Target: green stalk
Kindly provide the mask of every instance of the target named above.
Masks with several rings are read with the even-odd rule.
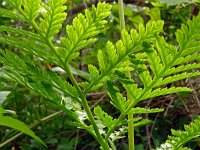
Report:
[[[128,138],[129,150],[134,150],[134,129],[133,122],[129,120],[132,120],[133,118],[133,114],[128,114],[128,121],[129,119],[128,126]],[[124,12],[123,0],[119,0],[118,2],[119,6],[119,10],[120,26],[121,32],[125,29],[125,25]],[[129,91],[127,91],[127,98],[128,100],[132,100],[131,93],[130,95]],[[128,78],[132,78],[131,77],[130,71],[126,71],[125,73]]]
[[[62,113],[63,113],[62,109],[61,111],[56,112],[45,117],[35,122],[29,126],[30,129],[33,128],[38,125],[48,120],[49,120],[54,117]],[[21,132],[19,132],[19,133],[13,136],[7,140],[0,144],[0,148],[4,146],[10,142],[14,140],[25,133]]]
[[[123,0],[119,0],[118,2],[119,6],[119,13],[120,25],[120,29],[121,31],[125,29],[125,24],[124,11]]]
[[[97,125],[95,121],[92,113],[85,96],[81,90],[71,71],[68,64],[66,64],[62,61],[57,53],[57,52],[53,44],[50,40],[47,40],[47,42],[49,46],[51,49],[60,60],[60,63],[61,61],[63,67],[67,74],[70,80],[78,92],[81,99],[82,105],[83,106],[92,125],[95,131],[96,135],[95,139],[98,139],[98,141],[100,144],[104,149],[105,150],[109,150],[109,148],[108,143],[105,142],[102,137],[100,133]]]

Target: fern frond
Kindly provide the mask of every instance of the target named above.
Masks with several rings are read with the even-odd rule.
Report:
[[[54,56],[47,46],[41,43],[40,44],[36,42],[29,39],[27,40],[14,37],[0,37],[0,42],[6,44],[13,46],[17,48],[22,51],[23,51],[27,54],[31,54],[37,56],[37,57],[42,59],[51,64],[51,63],[54,64],[59,65],[57,58],[55,57]]]
[[[102,107],[97,106],[99,107],[95,107],[94,109],[94,113],[103,125],[109,128],[111,128],[113,124],[116,124],[114,123],[118,120],[117,119],[113,119],[113,117],[109,115],[100,108]]]
[[[194,120],[190,125],[186,125],[184,126],[185,130],[183,131],[177,130],[179,131],[173,130],[172,131],[172,136],[169,136],[167,141],[165,142],[169,145],[170,145],[171,150],[183,150],[187,149],[185,150],[189,149],[182,146],[190,140],[196,138],[200,136],[200,118],[198,118]],[[163,150],[162,145],[160,146],[162,147],[157,149],[158,150]]]
[[[22,0],[5,0],[14,7],[17,8],[21,8],[22,2]]]
[[[155,88],[153,87],[158,87],[164,85],[177,81],[182,80],[184,79],[193,77],[198,76],[200,75],[200,72],[195,72],[189,73],[185,72],[183,73],[167,77],[163,79],[158,80],[158,82],[152,87]]]
[[[139,32],[133,29],[130,31],[130,35],[128,32],[124,31],[122,33],[122,39],[117,42],[115,46],[110,42],[107,42],[104,50],[99,50],[98,55],[99,69],[100,67],[101,72],[100,76],[95,80],[92,82],[90,84],[85,90],[85,92],[88,92],[95,84],[100,82],[105,76],[109,76],[112,72],[118,68],[120,68],[120,66],[123,62],[127,60],[127,56],[128,56],[133,53],[135,54],[142,51],[143,50],[142,43],[147,40],[149,40],[153,38],[162,31],[163,23],[162,21],[158,21],[156,22],[151,22],[147,23],[146,28],[142,25],[140,25],[139,30]]]
[[[156,108],[150,109],[138,107],[134,107],[136,108],[132,108],[129,112],[129,114],[135,114],[133,115],[137,114],[141,114],[152,113],[156,113],[164,111],[164,109]]]
[[[91,76],[91,79],[94,80],[99,77],[99,73],[98,69],[94,66],[90,64],[89,66],[88,64],[88,69]]]
[[[191,91],[186,88],[179,88],[159,89],[151,90],[154,88],[174,82],[180,80],[197,76],[199,76],[200,74],[199,72],[190,72],[194,69],[199,69],[200,65],[199,63],[192,63],[191,61],[195,60],[199,60],[199,56],[198,54],[199,48],[199,44],[200,44],[198,40],[200,39],[199,32],[199,25],[198,23],[200,19],[200,15],[199,15],[191,21],[188,21],[188,25],[182,25],[181,29],[177,31],[176,36],[179,44],[179,48],[167,43],[163,37],[156,36],[155,40],[150,40],[145,43],[147,49],[151,49],[151,52],[145,52],[146,57],[142,58],[147,60],[144,64],[138,64],[133,61],[131,62],[136,66],[140,67],[143,65],[141,73],[137,71],[142,82],[144,86],[143,90],[135,100],[138,101],[154,97],[155,96],[159,96],[172,93],[179,92],[186,90],[187,91]],[[148,64],[150,66],[150,70],[145,67],[145,64]],[[192,51],[188,49],[192,46]],[[138,59],[133,57],[132,59]],[[149,72],[153,71],[153,74]],[[190,63],[192,64],[185,64]]]
[[[135,83],[136,84],[123,84],[123,85],[128,92],[131,93],[132,98],[135,100],[137,99],[138,95],[140,95],[141,94],[143,89],[138,87],[139,86]]]
[[[66,17],[66,13],[63,12],[66,10],[66,6],[63,5],[66,3],[66,0],[46,0],[46,4],[42,4],[42,7],[47,11],[43,13],[43,18],[40,18],[39,32],[47,39],[51,38],[53,36],[58,33],[60,29],[62,26],[62,24]]]
[[[199,51],[199,45],[200,33],[199,29],[200,27],[199,20],[200,22],[200,15],[199,15],[195,17],[191,20],[187,20],[187,25],[182,24],[181,29],[176,32],[176,37],[179,44],[179,52],[178,50],[179,55],[183,56],[191,54],[197,51]],[[191,52],[191,48],[193,49]]]
[[[39,14],[40,8],[41,10],[40,3],[41,5],[41,0],[12,0],[14,1],[10,0],[7,0],[8,3],[12,5],[15,9],[14,10],[10,10],[0,9],[0,14],[2,14],[2,16],[11,18],[15,18],[29,23],[34,23],[35,25],[35,20],[36,18]],[[6,14],[3,14],[4,13]]]
[[[191,63],[193,64],[181,65],[177,67],[172,67],[172,68],[167,70],[164,75],[165,76],[167,76],[181,72],[188,71],[195,69],[196,69],[200,68],[200,64],[198,63]],[[197,60],[196,57],[195,59]]]
[[[24,20],[21,18],[24,18],[20,15],[17,15],[16,13],[6,9],[0,8],[0,15],[3,17],[16,19],[20,20]]]
[[[171,88],[159,88],[155,90],[154,89],[151,93],[150,91],[145,93],[143,96],[140,96],[140,102],[141,100],[145,100],[147,99],[156,97],[164,95],[172,94],[182,92],[191,92],[192,90],[192,89],[184,87],[176,87],[178,88],[173,87]]]
[[[163,59],[158,56],[158,54],[154,49],[154,52],[148,53],[147,54],[147,59],[150,65],[150,67],[156,77],[159,73],[164,67],[164,64],[165,66],[167,62],[166,59],[168,58]],[[163,65],[161,62],[161,58],[162,59]],[[164,57],[166,57],[165,55]]]
[[[92,7],[92,11],[90,12],[89,10],[85,10],[85,15],[81,14],[80,14],[75,18],[74,19],[72,25],[67,25],[66,29],[67,37],[61,39],[62,43],[62,46],[65,47],[66,51],[66,57],[65,61],[68,62],[74,58],[77,57],[77,52],[81,49],[96,41],[96,40],[95,36],[104,31],[105,25],[108,22],[104,19],[109,16],[110,12],[111,6],[105,3],[98,3],[97,7],[96,9],[93,5]]]
[[[110,96],[111,100],[111,104],[122,112],[124,112],[128,106],[128,101],[127,103],[126,97],[125,97],[120,93],[118,88],[113,85],[113,84],[109,82],[107,83],[108,87],[108,95]]]
[[[0,26],[0,32],[3,32],[12,33],[16,35],[24,36],[37,40],[41,41],[39,40],[41,40],[39,36],[36,34],[32,32],[21,29],[15,28],[4,26]]]
[[[58,106],[62,106],[62,98],[53,88],[50,84],[40,81],[36,80],[36,81],[33,80],[29,77],[19,73],[20,72],[14,71],[11,72],[12,68],[9,68],[8,66],[8,68],[4,70],[5,74],[6,74],[6,78],[7,78],[18,83],[19,83],[27,88],[44,97],[50,101],[58,105]]]
[[[152,79],[152,76],[150,75],[150,72],[147,70],[147,68],[145,68],[145,71],[142,71],[141,73],[139,73],[140,80],[141,79],[142,83],[143,83],[144,87],[148,87],[152,83],[153,79]],[[145,66],[146,67],[146,66]]]
[[[34,91],[37,91],[38,95],[39,93],[48,98],[51,98],[51,100],[61,99],[60,95],[52,88],[59,90],[65,94],[65,95],[70,96],[76,100],[77,100],[79,95],[78,94],[74,87],[72,86],[67,82],[63,82],[63,80],[53,72],[49,70],[50,71],[42,71],[38,69],[28,57],[25,57],[21,56],[20,58],[14,54],[8,51],[5,52],[1,51],[1,60],[5,65],[4,70],[3,70],[7,76],[11,79],[16,81],[21,84],[29,88]],[[49,94],[48,96],[48,92],[52,92]],[[38,90],[37,87],[37,82],[38,84]],[[18,60],[17,62],[14,60]],[[16,69],[11,69],[14,68]]]
[[[144,126],[145,125],[153,123],[152,122],[152,121],[147,119],[143,119],[138,122],[134,123],[134,125],[132,126],[137,127]]]

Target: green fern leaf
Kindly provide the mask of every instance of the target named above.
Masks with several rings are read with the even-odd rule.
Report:
[[[66,60],[64,61],[68,62],[78,56],[77,55],[76,53],[81,49],[96,41],[96,38],[93,38],[97,35],[103,31],[104,31],[105,25],[108,22],[104,19],[109,16],[110,12],[111,6],[105,3],[98,3],[97,7],[96,9],[93,5],[91,13],[89,10],[85,10],[85,17],[83,14],[79,14],[73,21],[73,23],[72,25],[68,25],[66,28],[67,37],[61,39],[62,43],[62,46],[66,48]]]
[[[22,51],[23,51],[27,54],[31,54],[39,57],[40,58],[44,59],[46,62],[54,64],[59,65],[57,58],[55,57],[54,56],[51,51],[49,51],[47,46],[42,44],[36,44],[36,42],[29,39],[27,40],[23,40],[19,38],[9,37],[3,38],[5,37],[0,37],[0,42],[6,44],[11,45],[21,50]]]
[[[186,131],[179,131],[181,130],[175,131],[177,130],[172,130],[172,136],[169,136],[167,141],[165,142],[168,143],[169,146],[170,144],[171,150],[185,150],[186,148],[186,150],[189,148],[183,147],[184,144],[194,138],[196,138],[200,136],[200,119],[198,118],[199,119],[195,119],[190,125],[186,125],[184,126],[185,130]],[[161,144],[161,148],[156,150],[163,150],[162,146]]]
[[[105,112],[98,106],[99,107],[95,107],[94,109],[94,113],[103,125],[109,128],[111,128],[114,123],[115,125],[115,123],[117,120],[110,116]]]
[[[32,32],[21,29],[15,28],[4,26],[0,26],[0,32],[3,32],[12,33],[16,35],[24,36],[37,40],[41,41],[39,40],[41,40],[39,36],[36,34]]]
[[[118,70],[117,69],[114,73],[115,76],[117,76],[117,79],[123,84],[134,84],[134,80],[133,80],[129,78],[125,75],[124,71],[122,72]]]
[[[106,77],[104,76],[109,76],[112,72],[118,68],[120,68],[122,63],[127,60],[127,56],[128,56],[133,53],[135,53],[134,54],[139,52],[143,49],[141,45],[145,41],[153,38],[162,31],[163,23],[162,21],[159,21],[155,22],[150,22],[146,25],[146,29],[143,25],[139,25],[141,26],[139,29],[139,33],[135,30],[132,29],[129,34],[125,31],[122,32],[122,40],[120,40],[116,43],[116,47],[110,42],[107,43],[104,50],[100,50],[98,53],[98,60],[101,71],[101,73],[99,77],[88,86],[85,90],[85,92],[87,92],[91,90],[91,89],[95,84],[100,82],[102,78]]]
[[[152,121],[147,119],[142,119],[142,117],[136,117],[132,119],[126,121],[125,123],[129,122],[133,122],[133,126],[136,127],[142,126],[148,124],[152,123]]]
[[[96,67],[92,65],[88,65],[88,67],[92,80],[94,80],[99,77],[99,72]]]
[[[176,37],[179,44],[180,49],[179,50],[179,54],[180,52],[183,57],[186,54],[194,53],[192,52],[194,51],[190,52],[190,48],[193,47],[197,47],[198,49],[199,45],[199,41],[196,40],[200,39],[200,30],[199,32],[200,25],[199,23],[200,19],[200,15],[199,15],[195,17],[191,20],[188,20],[187,23],[187,25],[182,25],[180,31],[179,29],[176,33]]]
[[[192,64],[183,65],[176,67],[172,67],[172,68],[167,70],[164,75],[165,76],[167,76],[178,73],[191,70],[200,68],[200,64],[194,63]]]
[[[43,13],[43,18],[40,18],[40,22],[41,22],[39,26],[39,30],[42,35],[47,39],[51,38],[53,36],[58,33],[60,29],[62,26],[62,24],[66,17],[66,13],[63,12],[66,10],[66,6],[64,6],[64,3],[66,3],[66,0],[46,0],[46,3],[48,4],[42,4],[42,7],[47,11]]]
[[[135,122],[133,126],[136,127],[145,126],[143,125],[151,124],[153,122],[150,120],[146,119],[142,119],[142,120],[136,123]]]
[[[176,87],[178,88],[173,87],[171,88],[162,88],[164,89],[159,88],[155,90],[151,91],[153,92],[148,92],[144,94],[144,95],[140,97],[140,101],[143,100],[156,97],[164,95],[172,94],[180,92],[191,92],[192,90],[192,89],[184,87]]]
[[[21,8],[22,2],[22,0],[6,0],[7,2],[16,8]]]
[[[118,88],[114,86],[113,85],[113,84],[109,82],[107,83],[108,87],[108,95],[110,96],[111,100],[111,104],[122,112],[124,112],[128,106],[128,101],[127,103],[126,97],[125,97],[120,93]]]
[[[23,7],[24,7],[23,11],[26,16],[27,19],[31,22],[33,22],[38,15],[39,13],[41,0],[24,0],[23,3]]]
[[[200,60],[200,55],[197,53],[196,53],[183,57],[178,58],[174,63],[174,65],[178,65],[190,62],[196,60]]]
[[[153,72],[156,77],[162,69],[163,69],[165,64],[163,65],[161,62],[161,60],[157,53],[154,51],[155,52],[147,53],[147,58],[150,65],[151,69]]]
[[[58,106],[62,106],[62,99],[60,95],[56,92],[50,84],[42,82],[43,81],[35,81],[30,77],[20,73],[16,71],[12,71],[11,73],[12,68],[8,68],[4,70],[4,71],[6,75],[6,79],[7,78],[20,84],[31,90],[40,95],[44,97],[50,101],[58,105]]]
[[[135,101],[137,99],[138,95],[140,95],[142,91],[142,88],[138,88],[138,85],[136,84],[123,84],[123,85],[127,91],[131,94],[132,97]]]
[[[139,74],[139,76],[144,86],[144,87],[148,87],[150,83],[151,85],[152,81],[152,78],[149,71],[145,70],[147,71],[141,71],[143,72]],[[145,65],[145,67],[146,67],[146,66]]]
[[[6,9],[0,8],[0,15],[3,17],[12,18],[16,19],[23,20],[22,18],[24,18],[20,15],[17,15],[17,14],[11,11]]]
[[[78,94],[74,87],[69,84],[68,82],[64,82],[61,78],[51,71],[42,71],[35,67],[35,66],[31,60],[26,56],[27,57],[20,57],[20,58],[13,53],[12,53],[8,51],[4,52],[2,50],[1,55],[1,62],[3,62],[6,66],[3,70],[10,79],[14,80],[23,85],[34,91],[37,91],[37,93],[42,95],[53,101],[56,100],[61,101],[61,97],[60,96],[53,88],[53,87],[74,98],[77,100],[79,95]],[[49,90],[50,94],[48,96],[48,92]],[[11,69],[15,67],[15,70]],[[18,60],[17,62],[14,60]]]
[[[180,74],[167,77],[168,78],[158,80],[157,83],[152,87],[157,87],[163,85],[164,85],[177,81],[193,77],[198,76],[200,75],[200,72],[186,73],[187,72],[183,73]]]
[[[134,107],[136,108],[132,108],[129,112],[129,114],[135,114],[133,115],[137,114],[141,114],[152,113],[156,113],[164,111],[164,109],[156,108],[150,109],[138,107]]]

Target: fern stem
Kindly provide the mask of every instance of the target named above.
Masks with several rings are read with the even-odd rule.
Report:
[[[134,150],[134,129],[133,122],[131,121],[133,118],[133,114],[128,114],[128,139],[129,150]],[[124,11],[123,0],[119,0],[118,2],[119,6],[119,11],[120,27],[122,33],[122,30],[125,30],[125,24]],[[127,91],[127,99],[129,100],[133,100],[131,94],[130,95],[129,91]],[[131,78],[131,74],[130,71],[126,71],[125,73],[128,78]]]
[[[119,0],[118,2],[119,6],[119,13],[120,25],[120,29],[121,31],[125,29],[125,24],[124,11],[123,0]]]
[[[104,150],[109,150],[109,147],[107,143],[105,143],[100,133],[97,125],[95,121],[92,113],[89,106],[84,94],[82,92],[72,73],[68,65],[67,66],[66,64],[65,69],[68,74],[69,79],[70,79],[74,86],[77,90],[82,101],[82,104],[84,108],[91,123],[94,129],[98,140],[101,145],[102,147],[103,145]]]
[[[79,94],[80,97],[82,102],[82,106],[83,106],[92,125],[95,131],[96,135],[95,139],[98,139],[98,141],[100,144],[104,149],[105,150],[109,150],[109,146],[108,145],[103,139],[100,133],[97,125],[95,121],[92,113],[89,106],[85,96],[82,92],[80,88],[71,71],[68,64],[65,64],[62,60],[57,53],[55,48],[53,44],[50,39],[48,40],[47,41],[47,42],[49,46],[53,51],[56,56],[59,60],[67,74],[70,80],[73,84]]]
[[[109,139],[109,135],[110,137],[111,133],[113,133],[115,129],[127,115],[127,114],[126,110],[123,114],[122,112],[118,119],[116,123],[112,126],[113,127],[109,129],[105,138],[105,141],[108,141]],[[133,108],[137,103],[137,101],[133,100],[135,101],[131,101],[135,104],[132,105]]]

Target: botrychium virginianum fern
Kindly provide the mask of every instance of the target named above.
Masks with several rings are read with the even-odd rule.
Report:
[[[153,21],[149,22],[144,26],[140,24],[138,30],[133,29],[129,32],[123,30],[121,39],[114,44],[108,41],[103,49],[99,50],[97,55],[99,67],[90,64],[87,66],[92,80],[87,80],[81,83],[76,81],[69,66],[70,62],[79,56],[79,51],[93,43],[97,40],[96,35],[102,32],[106,29],[106,19],[110,14],[111,6],[105,3],[99,3],[96,9],[93,5],[92,10],[85,10],[85,14],[79,14],[73,21],[72,25],[66,25],[66,35],[60,38],[61,43],[56,43],[57,33],[61,30],[62,24],[66,18],[67,14],[65,12],[66,8],[65,4],[66,0],[48,0],[44,1],[38,0],[6,0],[14,8],[9,10],[0,8],[0,14],[4,17],[16,19],[20,21],[25,22],[31,26],[30,31],[14,27],[0,26],[1,37],[0,42],[11,46],[17,48],[17,54],[6,49],[0,50],[0,60],[3,65],[1,70],[3,77],[17,82],[40,95],[59,106],[69,117],[71,124],[79,128],[87,130],[99,143],[102,149],[107,150],[112,149],[116,149],[114,144],[115,140],[122,138],[127,131],[126,126],[129,121],[133,122],[135,126],[141,126],[151,121],[137,117],[127,121],[126,116],[129,114],[154,113],[164,111],[161,109],[148,109],[135,107],[137,103],[155,97],[179,92],[192,91],[190,88],[182,87],[176,87],[166,88],[165,85],[180,80],[200,75],[195,69],[200,67],[199,61],[200,37],[200,15],[188,21],[186,25],[182,25],[181,29],[177,30],[176,35],[177,45],[172,45],[166,42],[164,37],[160,35],[163,29],[164,21]],[[86,98],[86,94],[101,87],[104,84],[106,84],[112,105],[120,111],[120,117],[114,118],[102,110],[100,106],[95,107],[93,111],[91,111]],[[66,81],[51,69],[43,70],[32,60],[33,58],[59,67],[64,70],[70,81],[70,83]],[[121,94],[115,83],[116,80],[120,81],[125,89],[130,93],[132,99],[128,99]],[[171,137],[168,143],[178,149],[174,143],[182,144],[179,139]],[[137,73],[137,77],[130,79],[126,77],[124,71],[129,71]],[[135,78],[139,79],[143,85],[136,83]],[[194,121],[195,126],[193,129],[199,130],[195,128],[199,125]],[[85,124],[85,120],[89,120],[90,124]],[[173,132],[178,137],[178,133]],[[186,138],[188,134],[184,134]]]

